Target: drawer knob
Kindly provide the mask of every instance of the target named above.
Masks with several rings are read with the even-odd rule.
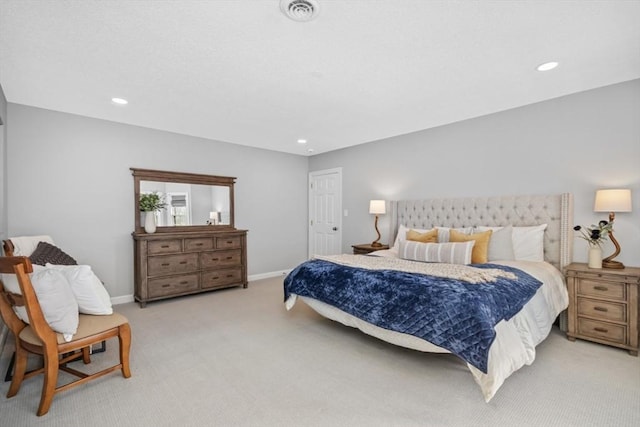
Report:
[[[607,291],[608,289],[608,287],[604,286],[596,285],[598,286],[594,286],[595,291],[596,290],[603,291]]]
[[[594,330],[595,331],[603,333],[607,333],[608,331],[609,330],[605,328],[595,327]]]
[[[608,310],[607,308],[603,307],[596,306],[595,305],[594,310],[603,312],[607,312]]]

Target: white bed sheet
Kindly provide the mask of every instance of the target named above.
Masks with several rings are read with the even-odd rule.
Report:
[[[487,375],[471,365],[467,364],[476,382],[480,387],[486,402],[490,401],[507,378],[513,373],[525,365],[530,365],[535,359],[536,354],[535,347],[547,337],[556,318],[568,305],[568,295],[562,274],[553,266],[546,262],[516,261],[497,261],[492,263],[519,268],[544,283],[521,311],[508,321],[501,321],[496,327],[496,337],[490,349],[488,361],[488,370]],[[324,317],[358,329],[367,334],[396,345],[424,352],[449,353],[449,351],[417,337],[384,329],[364,321],[323,302],[307,297],[300,297],[308,305]],[[298,295],[292,294],[285,303],[287,310],[291,309],[297,301]],[[377,256],[396,256],[393,251],[376,251]]]

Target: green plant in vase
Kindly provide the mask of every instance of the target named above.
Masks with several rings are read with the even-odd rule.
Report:
[[[139,202],[139,207],[140,211],[145,212],[145,219],[144,228],[147,233],[154,233],[156,230],[156,225],[155,212],[164,209],[166,206],[163,196],[154,191],[150,193],[145,193],[140,195]]]

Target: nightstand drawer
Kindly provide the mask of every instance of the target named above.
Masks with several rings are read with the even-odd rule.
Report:
[[[613,302],[608,302],[579,297],[577,307],[579,317],[580,316],[587,316],[589,317],[620,322],[626,322],[627,317],[626,312],[626,305]]]
[[[616,343],[622,344],[626,344],[626,327],[605,322],[603,322],[582,318],[578,318],[578,334],[588,336]]]
[[[578,294],[583,295],[610,300],[613,299],[622,301],[626,301],[625,284],[603,281],[599,281],[588,279],[580,279],[578,282]]]

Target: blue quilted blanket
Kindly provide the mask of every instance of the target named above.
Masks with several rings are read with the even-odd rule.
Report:
[[[453,279],[391,270],[374,270],[341,265],[324,260],[314,259],[303,263],[293,270],[284,280],[284,291],[285,301],[292,294],[314,298],[379,327],[416,336],[448,350],[483,372],[487,373],[489,349],[496,336],[494,327],[503,319],[508,320],[518,312],[530,300],[541,285],[540,281],[516,268],[492,264],[472,265],[478,268],[494,268],[512,272],[516,275],[517,280],[500,277],[494,282],[474,284]]]

